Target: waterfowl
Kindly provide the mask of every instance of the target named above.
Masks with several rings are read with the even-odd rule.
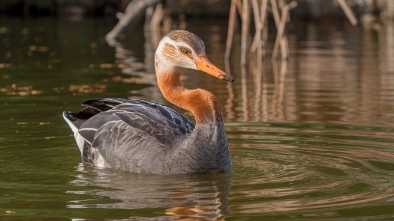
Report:
[[[221,70],[209,61],[205,53],[205,47],[203,41],[193,33],[181,30],[174,30],[162,38],[155,53],[155,69],[158,86],[166,99],[173,104],[191,112],[195,118],[195,125],[186,117],[167,106],[153,102],[141,100],[132,100],[117,98],[103,98],[88,100],[83,103],[84,107],[80,112],[63,112],[63,117],[73,131],[83,162],[99,167],[119,169],[130,172],[160,174],[184,174],[205,172],[215,170],[227,172],[231,170],[232,163],[229,151],[221,113],[218,102],[213,94],[203,89],[187,89],[181,84],[180,76],[190,69],[200,70],[220,79],[231,82],[235,79]]]

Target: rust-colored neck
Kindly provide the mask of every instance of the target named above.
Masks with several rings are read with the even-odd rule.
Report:
[[[180,77],[180,73],[170,72],[166,72],[157,74],[158,85],[162,93],[167,100],[172,103],[193,113],[197,125],[207,123],[213,123],[218,121],[222,121],[220,109],[216,97],[211,93],[205,90],[201,89],[188,90],[181,84]]]

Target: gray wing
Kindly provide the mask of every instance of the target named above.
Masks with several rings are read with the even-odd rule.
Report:
[[[170,108],[161,104],[140,100],[133,100],[104,98],[100,99],[89,100],[83,103],[86,107],[78,113],[68,113],[68,118],[72,118],[74,125],[78,128],[78,132],[85,142],[82,153],[84,161],[95,164],[95,149],[97,149],[106,162],[113,167],[121,167],[126,170],[129,167],[142,166],[143,162],[136,162],[140,159],[154,159],[175,147],[177,142],[191,133],[194,129],[194,125],[189,119]],[[133,165],[127,165],[133,160]],[[121,162],[121,158],[126,162]]]

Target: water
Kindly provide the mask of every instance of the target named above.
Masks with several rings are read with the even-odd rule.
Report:
[[[363,28],[340,24],[294,23],[289,32],[290,59],[286,62],[272,63],[270,59],[260,64],[252,55],[249,69],[239,68],[239,36],[237,36],[230,71],[237,79],[232,85],[195,72],[184,78],[185,86],[192,88],[200,87],[214,92],[221,104],[234,166],[231,174],[205,174],[174,176],[163,176],[136,174],[93,168],[82,164],[70,130],[61,117],[62,110],[77,110],[81,101],[95,97],[119,97],[140,98],[166,103],[156,86],[153,65],[154,39],[145,38],[141,28],[136,27],[127,37],[111,47],[102,39],[114,24],[104,20],[73,21],[44,19],[25,20],[0,18],[0,184],[0,220],[246,220],[394,220],[394,44],[393,40],[394,24],[376,25]],[[189,20],[187,28],[205,40],[208,58],[220,67],[225,68],[223,60],[227,21],[215,20]],[[267,51],[268,57],[273,44],[274,35],[270,35]]]

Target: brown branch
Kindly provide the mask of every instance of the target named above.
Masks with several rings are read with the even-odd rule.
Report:
[[[278,27],[278,31],[276,40],[274,46],[272,57],[274,59],[276,59],[278,53],[279,45],[282,49],[282,53],[283,51],[282,58],[286,58],[287,56],[287,40],[288,39],[284,40],[283,35],[286,22],[289,10],[290,10],[298,5],[296,1],[292,1],[292,2],[282,7],[282,14]]]
[[[158,4],[157,4],[153,14],[152,17],[150,25],[150,32],[152,36],[152,45],[155,47],[153,48],[157,47],[161,37],[160,34],[160,23],[163,19],[164,12],[163,11],[163,5],[164,4],[160,3]]]
[[[124,14],[120,14],[118,23],[115,26],[105,37],[108,42],[110,42],[114,39],[127,28],[130,23],[136,18],[139,13],[143,13],[147,7],[157,4],[160,0],[134,0],[129,3],[129,4],[126,9]]]
[[[337,1],[341,7],[351,24],[354,26],[358,24],[357,19],[350,8],[344,0],[337,0]]]
[[[278,28],[280,22],[280,18],[279,11],[277,5],[276,0],[270,0],[271,6],[272,7],[272,11],[276,27]]]
[[[251,51],[254,52],[256,51],[259,41],[261,41],[260,36],[261,30],[261,26],[260,13],[258,9],[259,8],[257,0],[252,0],[252,5],[255,24],[255,28],[256,30],[253,41],[251,48]]]
[[[261,49],[264,45],[263,33],[265,22],[267,11],[268,0],[262,0],[260,11],[260,13],[256,12],[256,11],[253,13],[261,15],[259,16],[255,17],[256,29],[256,33],[254,39],[251,49],[251,51],[255,52],[257,49],[257,48]],[[257,3],[253,3],[253,7],[257,9],[258,11],[258,7]],[[252,0],[255,1],[257,0]]]
[[[242,9],[242,24],[241,43],[241,65],[246,65],[247,63],[249,44],[249,29],[250,17],[250,13],[249,0],[243,0]]]
[[[225,61],[229,61],[232,47],[233,38],[234,34],[234,30],[236,19],[235,20],[236,14],[236,8],[237,0],[232,0],[230,8],[229,20],[228,27],[227,39],[226,44],[225,57]]]

